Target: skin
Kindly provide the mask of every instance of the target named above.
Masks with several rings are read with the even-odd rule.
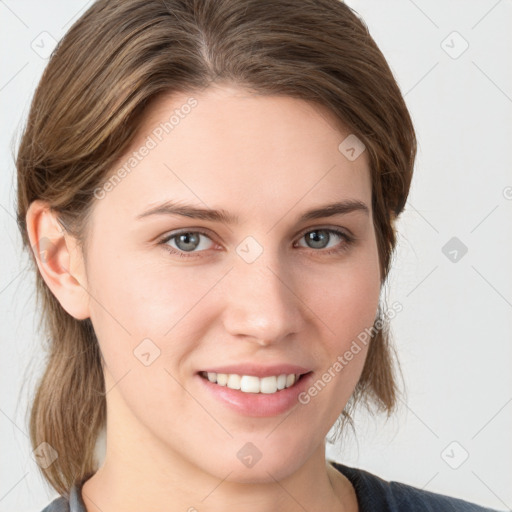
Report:
[[[45,203],[34,201],[26,217],[32,243],[46,236],[56,248],[47,261],[37,260],[44,279],[66,311],[77,318],[91,318],[105,362],[104,371],[108,415],[106,457],[98,472],[83,485],[82,494],[88,512],[208,510],[225,512],[227,504],[249,511],[358,511],[356,496],[350,481],[325,462],[325,436],[345,406],[361,374],[367,353],[366,346],[306,405],[298,403],[291,410],[273,417],[255,418],[239,414],[204,393],[195,373],[208,366],[250,361],[266,364],[284,361],[312,368],[316,380],[348,349],[359,333],[372,326],[378,307],[381,277],[371,207],[371,183],[366,151],[352,162],[337,149],[348,133],[324,108],[290,97],[256,95],[234,86],[213,86],[200,93],[163,96],[150,106],[130,152],[140,147],[154,128],[192,95],[199,104],[116,186],[94,205],[85,261],[73,238],[62,230]],[[168,199],[186,201],[200,207],[222,208],[240,217],[239,225],[160,214],[137,221],[134,216]],[[168,234],[184,228],[208,232],[190,259],[170,254],[158,241]],[[357,199],[368,205],[369,215],[361,211],[298,223],[298,215],[311,208],[346,199]],[[322,228],[349,230],[357,239],[344,251],[328,255],[324,251],[347,244],[333,233],[326,248],[310,244],[304,234]],[[147,367],[132,352],[147,337],[160,349],[160,355]],[[249,235],[264,249],[250,265],[236,253],[237,246]],[[263,454],[257,464],[248,469],[235,454],[249,441]],[[177,239],[166,243],[179,252]]]

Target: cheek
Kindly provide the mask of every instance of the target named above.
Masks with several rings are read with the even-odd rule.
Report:
[[[306,302],[317,315],[319,320],[325,329],[326,337],[330,351],[341,351],[366,328],[372,326],[376,317],[380,294],[380,273],[377,249],[374,240],[368,249],[362,250],[328,271],[321,269],[308,276],[308,289],[306,297]]]
[[[138,339],[147,337],[161,339],[197,301],[197,284],[185,282],[178,268],[171,272],[169,268],[157,268],[151,258],[130,254],[129,249],[124,255],[113,250],[107,252],[100,257],[95,254],[91,259],[88,271],[88,281],[91,298],[91,318],[97,332],[116,338],[130,338],[132,344]],[[109,245],[115,247],[116,243],[111,241]]]
[[[345,265],[340,265],[338,270],[323,278],[325,293],[317,292],[312,298],[315,304],[310,308],[319,313],[317,324],[322,328],[322,343],[310,349],[316,352],[322,362],[322,367],[317,370],[315,377],[310,386],[299,398],[308,416],[317,418],[317,429],[320,436],[324,435],[323,429],[328,429],[336,421],[352,394],[364,367],[378,306],[380,293],[380,273],[378,265],[378,258],[368,255],[353,259]]]
[[[114,268],[105,261],[93,275],[96,293],[91,310],[91,318],[106,366],[104,370],[106,387],[110,394],[109,406],[116,411],[111,415],[118,417],[120,422],[119,429],[123,428],[122,423],[131,424],[133,414],[142,425],[151,418],[150,424],[162,421],[173,428],[179,428],[179,419],[168,411],[189,407],[179,382],[183,380],[182,372],[189,368],[183,364],[197,340],[201,338],[198,328],[191,320],[193,316],[191,309],[198,300],[199,291],[192,293],[195,287],[185,288],[182,279],[170,279],[170,273],[163,278],[162,273],[126,260]]]
[[[189,355],[204,336],[205,321],[198,321],[198,315],[206,319],[204,303],[199,301],[215,283],[217,276],[206,276],[202,279],[196,279],[190,269],[167,266],[156,266],[146,258],[123,257],[113,252],[102,257],[91,258],[88,274],[91,297],[91,319],[113,385],[122,379],[124,392],[135,405],[138,395],[150,397],[136,406],[137,410],[161,410],[157,391],[161,390],[164,397],[177,396],[179,389],[173,377],[181,381],[183,377],[190,369]]]

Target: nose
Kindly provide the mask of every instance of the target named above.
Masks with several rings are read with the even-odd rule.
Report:
[[[242,338],[262,346],[266,346],[277,343],[301,331],[305,321],[304,312],[305,304],[299,297],[294,285],[300,276],[294,276],[292,268],[279,263],[277,257],[272,257],[268,254],[260,257],[250,264],[242,260],[237,261],[224,284],[224,327],[227,332],[234,337]]]

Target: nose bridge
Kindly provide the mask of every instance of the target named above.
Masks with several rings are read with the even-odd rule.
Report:
[[[232,336],[243,335],[253,338],[258,344],[266,345],[276,342],[290,334],[296,332],[300,329],[301,316],[300,301],[294,292],[294,285],[291,272],[280,259],[278,252],[270,249],[258,250],[253,241],[248,241],[246,245],[242,242],[237,249],[238,256],[235,261],[234,268],[229,274],[226,290],[225,328]]]

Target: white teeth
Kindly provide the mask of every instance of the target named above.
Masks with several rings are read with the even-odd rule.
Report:
[[[260,393],[260,379],[255,376],[249,376],[245,375],[241,377],[241,388],[240,386],[241,391],[248,393]]]
[[[232,374],[226,374],[211,372],[206,374],[208,380],[219,385],[228,387],[235,390],[240,390],[247,393],[256,393],[273,394],[280,390],[291,387],[298,379],[300,375],[290,374],[283,374],[276,376],[271,376],[260,378],[255,376]]]
[[[270,377],[265,377],[261,379],[260,388],[260,392],[263,393],[269,394],[274,393],[277,391],[277,378],[274,376],[268,376]]]
[[[228,377],[228,375],[226,374],[222,374],[218,373],[216,378],[216,382],[218,385],[225,386],[227,385]]]
[[[277,389],[280,390],[284,389],[286,386],[286,374],[282,374],[277,377]]]
[[[227,387],[237,390],[240,389],[241,385],[241,378],[239,375],[235,374],[229,374],[228,377],[227,383]]]

